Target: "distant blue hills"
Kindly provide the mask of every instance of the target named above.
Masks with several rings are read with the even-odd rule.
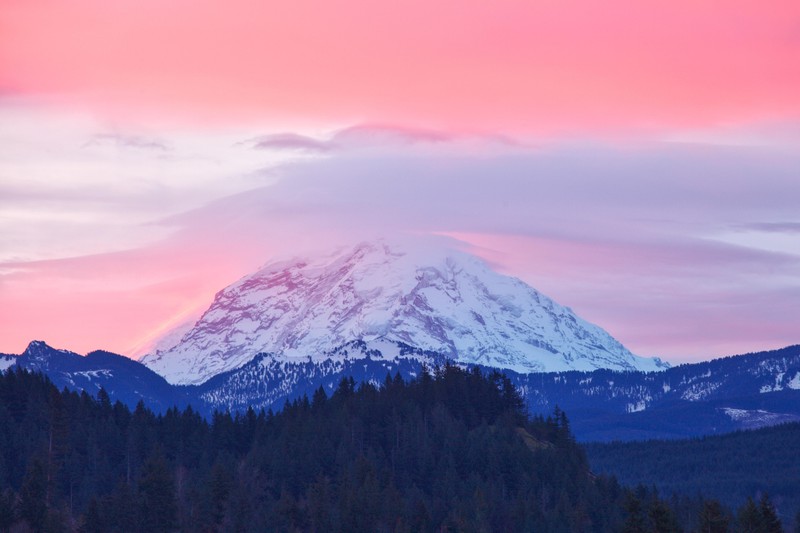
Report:
[[[728,357],[700,363],[686,364],[656,372],[623,372],[606,370],[521,374],[506,370],[502,371],[522,393],[532,414],[550,414],[557,406],[566,412],[577,439],[583,441],[669,439],[725,433],[800,420],[800,344],[781,349]],[[140,401],[158,413],[174,406],[182,408],[189,406],[208,417],[214,410],[240,412],[249,408],[279,410],[286,402],[307,395],[322,387],[330,393],[344,376],[379,385],[388,377],[399,373],[405,380],[416,377],[424,370],[420,355],[408,346],[407,355],[390,360],[368,358],[289,362],[264,354],[259,354],[239,368],[217,375],[200,385],[176,386],[137,361],[105,351],[94,351],[84,356],[54,348],[41,341],[33,341],[21,355],[0,355],[1,367],[17,367],[46,374],[58,387],[95,394],[103,387],[111,398],[133,407]],[[428,366],[445,365],[445,358],[425,351]],[[478,367],[487,372],[497,369]]]

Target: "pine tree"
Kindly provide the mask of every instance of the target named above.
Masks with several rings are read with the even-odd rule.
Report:
[[[97,401],[101,409],[101,412],[105,415],[109,414],[112,410],[111,400],[106,390],[101,387],[97,394]]]
[[[331,508],[332,490],[330,480],[325,477],[321,477],[308,488],[307,493],[309,523],[311,530],[320,532],[334,530],[331,518]]]
[[[0,492],[0,531],[4,532],[9,530],[14,521],[15,507],[15,495],[10,488]]]
[[[324,407],[328,399],[327,395],[322,385],[314,393],[312,399],[312,408],[316,411]],[[388,373],[387,376],[388,379]]]
[[[46,503],[47,499],[47,482],[46,467],[40,459],[36,458],[30,464],[21,488],[19,510],[21,518],[26,521],[33,531],[43,531],[46,521],[48,508]]]
[[[774,506],[766,493],[763,494],[759,504],[759,509],[761,517],[761,531],[764,533],[782,533],[783,531],[782,525],[778,517]]]
[[[652,533],[677,533],[680,529],[677,519],[672,511],[666,503],[655,496],[650,505],[648,516],[651,526]]]
[[[116,487],[108,498],[101,498],[102,507],[100,509],[101,516],[105,522],[113,521],[114,528],[113,531],[124,532],[139,530],[141,514],[140,507],[137,495],[124,480],[120,480]]]
[[[107,524],[105,524],[100,512],[99,505],[96,499],[92,499],[89,504],[88,508],[83,518],[83,523],[80,528],[80,533],[102,533],[108,530]]]
[[[729,529],[730,522],[724,511],[722,506],[718,500],[705,500],[703,504],[700,517],[700,533],[726,533]]]
[[[221,524],[225,514],[232,484],[231,474],[221,462],[216,462],[212,468],[211,474],[210,489],[212,512],[212,520],[214,525]]]
[[[157,447],[145,463],[139,485],[139,505],[142,530],[155,533],[160,532],[169,532],[175,528],[177,521],[177,507],[175,495],[175,485],[167,463],[161,451]]]
[[[746,502],[739,510],[737,515],[738,531],[742,533],[761,533],[761,512],[751,497],[748,497]]]
[[[626,498],[625,505],[625,510],[627,514],[627,517],[622,529],[623,533],[645,533],[647,529],[641,501],[634,493],[629,493]]]

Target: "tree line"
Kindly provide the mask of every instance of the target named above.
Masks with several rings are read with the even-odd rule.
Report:
[[[566,414],[558,408],[548,417],[527,415],[521,396],[505,376],[447,365],[423,372],[410,382],[389,374],[382,383],[357,383],[345,377],[334,391],[318,388],[314,394],[286,403],[280,412],[215,413],[207,420],[189,407],[156,415],[141,402],[132,410],[100,389],[96,396],[57,389],[46,376],[16,369],[0,375],[0,531],[162,532],[175,531],[414,531],[725,531],[740,525],[738,516],[719,502],[698,497],[664,499],[652,488],[626,489],[611,477],[592,475],[583,449],[574,440]],[[775,513],[767,498],[747,508],[757,527],[765,526]]]

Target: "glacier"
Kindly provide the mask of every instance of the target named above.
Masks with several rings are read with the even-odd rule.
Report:
[[[286,361],[321,361],[336,356],[339,347],[356,340],[366,343],[371,358],[395,358],[401,346],[411,346],[419,350],[435,352],[455,362],[510,370],[520,373],[607,369],[630,371],[653,371],[669,367],[657,358],[637,357],[600,327],[590,323],[518,279],[495,272],[482,259],[441,242],[392,242],[376,240],[328,253],[272,262],[220,291],[198,321],[175,344],[144,356],[140,361],[173,384],[200,384],[220,373],[235,369],[264,353]]]

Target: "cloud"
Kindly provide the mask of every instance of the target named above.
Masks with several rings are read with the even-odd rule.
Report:
[[[661,143],[630,148],[577,145],[475,155],[456,151],[452,142],[438,150],[418,149],[372,152],[345,151],[333,157],[305,161],[283,168],[277,184],[229,197],[169,220],[182,229],[182,238],[219,242],[227,236],[240,241],[250,254],[259,249],[265,258],[273,254],[396,233],[440,233],[462,239],[503,271],[520,277],[614,333],[638,352],[680,359],[770,347],[797,342],[791,320],[800,320],[800,302],[792,299],[800,286],[800,249],[767,249],[749,242],[733,242],[717,236],[722,229],[743,225],[758,227],[764,219],[796,220],[800,196],[795,169],[800,167],[800,155],[760,149]],[[748,320],[749,341],[740,333],[725,340],[726,328]],[[761,227],[793,229],[800,221]],[[784,313],[776,323],[774,309]],[[751,302],[755,307],[742,308],[741,302]]]
[[[254,148],[266,150],[291,150],[315,152],[327,152],[333,147],[330,141],[319,140],[312,137],[291,133],[278,133],[257,137],[244,142],[243,144],[250,145]]]
[[[771,233],[800,233],[800,222],[757,222],[739,226],[737,229],[748,230],[752,230]]]
[[[134,135],[128,135],[113,133],[96,134],[88,141],[83,145],[85,147],[108,144],[124,148],[132,148],[150,150],[167,151],[171,148],[161,140]]]
[[[595,143],[554,143],[532,147],[461,134],[361,127],[339,130],[321,139],[305,134],[234,137],[254,140],[249,144],[237,144],[233,136],[191,143],[165,136],[172,149],[164,161],[162,151],[131,148],[138,169],[181,170],[180,175],[160,183],[164,188],[124,202],[124,189],[112,186],[94,200],[121,218],[135,216],[116,229],[132,238],[134,226],[151,239],[70,259],[1,262],[0,286],[9,310],[0,322],[14,325],[22,345],[37,328],[49,328],[58,344],[88,350],[101,346],[129,353],[151,340],[147,335],[185,318],[208,303],[216,291],[276,256],[395,234],[445,234],[459,239],[502,271],[521,278],[605,328],[638,353],[660,355],[676,361],[796,343],[796,325],[800,320],[800,247],[761,245],[765,234],[797,236],[800,190],[796,178],[800,154],[764,147],[652,142],[626,146]],[[271,151],[250,149],[261,140],[283,147],[323,144],[329,148],[290,156],[282,161],[264,157]],[[103,246],[118,239],[108,227],[99,233],[91,228],[115,218],[107,214],[89,219],[81,231]],[[28,242],[51,243],[49,233],[67,243],[80,243],[73,234],[50,232],[46,223],[21,234]],[[72,188],[79,212],[86,214],[86,198]],[[69,314],[70,304],[93,311]],[[15,183],[18,199],[28,189]],[[192,202],[180,203],[181,194],[193,196]],[[148,197],[157,207],[145,211]],[[6,251],[18,244],[1,244]]]
[[[386,146],[422,143],[445,143],[455,140],[458,136],[454,134],[430,129],[405,127],[383,124],[363,124],[338,130],[333,138],[333,142],[339,146],[350,147],[372,146],[377,145]]]
[[[362,124],[334,131],[323,139],[289,132],[265,135],[249,139],[241,143],[257,149],[302,151],[326,153],[328,152],[354,150],[368,148],[395,148],[418,144],[443,144],[470,137],[430,129],[402,127],[394,125]],[[471,136],[485,142],[490,141],[501,144],[514,145],[518,142],[503,136],[476,136]]]
[[[519,153],[482,154],[454,153],[451,145],[438,152],[403,150],[362,154],[349,152],[327,159],[301,162],[282,169],[278,184],[244,194],[241,201],[245,210],[268,218],[271,207],[300,217],[328,216],[334,226],[357,227],[367,224],[373,227],[448,231],[533,232],[540,235],[598,237],[629,239],[638,234],[680,234],[769,217],[794,218],[798,195],[795,171],[799,158],[794,154],[774,155],[756,149],[700,148],[690,146],[653,144],[649,149],[624,149],[572,146]],[[227,199],[219,206],[223,212],[234,199]],[[203,213],[214,217],[215,205]]]
[[[156,222],[170,215],[193,209],[215,199],[269,183],[272,178],[265,169],[289,159],[284,155],[251,151],[233,142],[248,132],[212,133],[162,132],[158,135],[119,126],[110,129],[91,116],[30,103],[0,105],[0,260],[49,259],[124,250],[160,240],[169,231]]]

